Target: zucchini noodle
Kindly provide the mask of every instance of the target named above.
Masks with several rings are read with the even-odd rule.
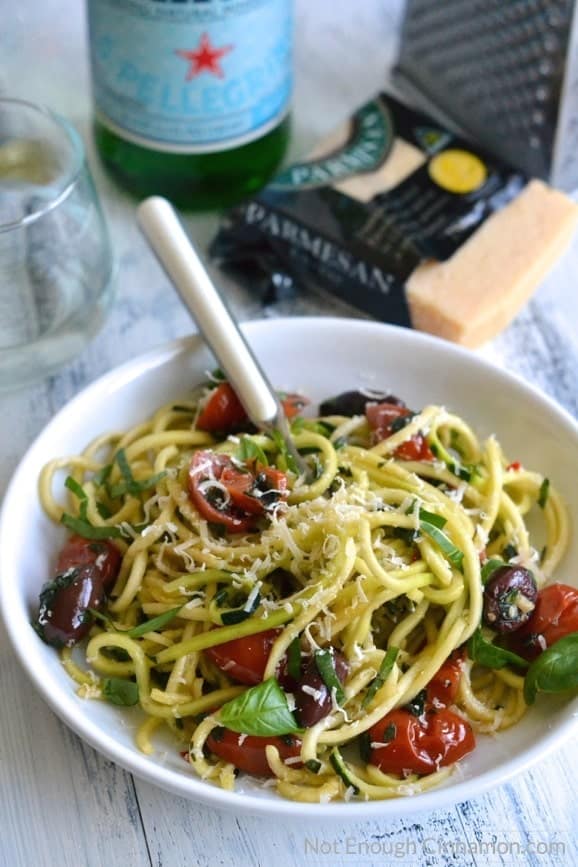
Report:
[[[42,471],[38,490],[45,513],[54,521],[82,521],[103,539],[109,531],[122,556],[119,574],[81,651],[61,650],[62,662],[83,698],[104,699],[106,679],[122,678],[137,686],[142,719],[135,741],[142,753],[153,753],[155,732],[167,726],[197,775],[227,789],[235,786],[235,768],[207,750],[207,740],[221,725],[218,708],[249,690],[220,669],[204,651],[228,641],[276,629],[263,679],[273,678],[296,640],[304,655],[331,646],[345,656],[348,668],[340,703],[334,695],[330,712],[300,733],[300,754],[284,761],[275,745],[266,746],[266,760],[280,795],[304,802],[389,798],[422,792],[448,779],[451,766],[423,776],[387,774],[360,758],[356,745],[382,717],[414,700],[453,653],[465,644],[481,623],[483,598],[481,563],[508,550],[506,560],[531,569],[540,587],[553,573],[569,542],[567,511],[553,487],[541,509],[536,506],[545,480],[539,473],[510,465],[495,436],[481,443],[465,421],[438,406],[427,406],[391,435],[375,445],[365,416],[331,416],[294,422],[294,440],[315,471],[313,482],[297,476],[274,438],[259,433],[217,439],[195,427],[200,407],[196,399],[160,408],[151,419],[129,430],[99,437],[80,454],[50,461]],[[245,532],[227,533],[202,517],[189,493],[191,460],[203,449],[242,462],[240,446],[287,473],[288,495]],[[454,707],[478,733],[494,733],[517,723],[524,714],[523,679],[514,668],[486,669],[465,657]],[[436,460],[397,459],[397,448],[421,431]],[[525,519],[530,511],[543,519],[542,555],[533,546]],[[378,675],[389,649],[397,650],[395,660],[380,683]],[[134,628],[173,610],[175,615],[143,632]],[[65,473],[72,479],[65,496],[55,493]]]

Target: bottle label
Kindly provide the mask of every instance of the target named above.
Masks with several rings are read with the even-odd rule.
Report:
[[[122,138],[152,149],[175,153],[208,153],[237,147],[259,138],[279,123],[287,112],[292,89],[292,0],[89,0],[89,21],[94,98],[97,118]]]

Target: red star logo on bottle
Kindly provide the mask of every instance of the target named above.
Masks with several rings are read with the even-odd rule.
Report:
[[[222,58],[233,50],[234,45],[226,45],[218,48],[212,45],[208,33],[203,33],[197,48],[191,51],[181,50],[176,50],[176,54],[185,60],[190,63],[186,76],[186,81],[190,81],[202,73],[207,72],[219,78],[225,78],[223,70],[219,62]]]

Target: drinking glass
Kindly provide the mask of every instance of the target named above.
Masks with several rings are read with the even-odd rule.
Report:
[[[113,260],[108,232],[78,134],[68,122],[47,109],[22,100],[1,98],[0,103],[0,391],[5,391],[47,376],[76,355],[101,325],[112,297]]]

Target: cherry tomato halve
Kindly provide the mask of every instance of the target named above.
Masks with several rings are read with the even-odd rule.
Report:
[[[308,399],[298,394],[290,393],[292,394],[285,394],[280,397],[280,401],[287,419],[291,420],[298,415],[304,407],[308,405],[309,401]]]
[[[205,405],[202,409],[197,420],[197,427],[208,432],[227,432],[235,429],[248,420],[245,410],[231,385],[227,381],[218,385],[210,394]]]
[[[382,402],[384,403],[367,403],[365,410],[368,423],[373,433],[373,439],[376,444],[391,436],[395,431],[394,426],[397,420],[411,416],[412,412],[407,407],[392,403]],[[416,461],[431,461],[435,459],[424,436],[418,432],[397,447],[393,455],[401,460]]]
[[[454,651],[433,677],[427,686],[427,702],[437,708],[441,706],[448,706],[454,703],[456,699],[463,668],[463,654],[459,651]]]
[[[197,420],[197,427],[208,432],[217,433],[226,433],[237,430],[247,424],[249,420],[242,404],[232,386],[227,381],[218,385],[210,394],[205,405],[202,409]],[[299,394],[284,394],[280,400],[287,418],[292,420],[310,402]]]
[[[578,631],[578,590],[572,586],[560,583],[555,583],[543,588],[538,594],[534,609],[528,621],[508,637],[508,648],[528,660],[534,659],[542,652],[561,638]]]
[[[475,748],[475,738],[472,728],[466,720],[449,710],[427,711],[420,717],[415,716],[407,710],[399,709],[388,714],[369,730],[371,749],[369,761],[383,772],[404,775],[411,773],[422,775],[433,773],[440,768],[454,763]]]
[[[255,685],[262,682],[265,670],[273,644],[282,630],[278,629],[272,629],[257,634],[243,637],[209,648],[204,651],[208,658],[231,678],[246,685]]]
[[[235,767],[252,775],[268,777],[273,776],[272,772],[267,761],[265,749],[269,745],[275,746],[278,750],[282,760],[300,755],[301,741],[293,736],[274,736],[270,737],[246,736],[224,728],[213,729],[206,742],[207,747],[217,756],[225,761],[232,763]],[[300,767],[302,763],[296,763],[291,767]]]
[[[267,509],[284,499],[287,493],[287,482],[285,474],[274,468],[255,465],[254,472],[240,470],[228,455],[202,450],[195,453],[190,465],[188,483],[190,498],[202,517],[208,521],[222,526],[232,532],[250,532],[254,527],[257,516],[264,513]]]

